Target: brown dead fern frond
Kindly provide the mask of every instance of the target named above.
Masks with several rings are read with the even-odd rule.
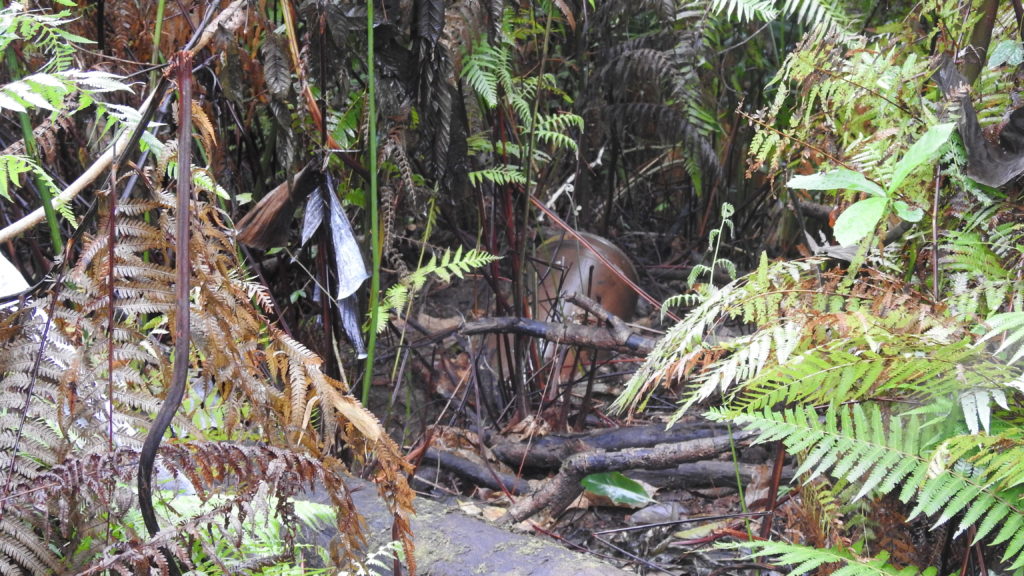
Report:
[[[279,518],[286,531],[282,536],[286,543],[294,543],[293,537],[300,524],[294,513],[292,498],[312,489],[323,489],[337,509],[347,512],[336,516],[336,527],[342,539],[334,555],[348,561],[363,545],[359,515],[355,514],[338,464],[329,465],[291,450],[266,446],[243,446],[227,443],[191,442],[165,445],[161,450],[160,464],[168,476],[183,479],[194,488],[201,502],[217,502],[207,511],[181,521],[171,530],[164,530],[155,538],[111,543],[100,558],[85,558],[89,564],[73,567],[87,574],[110,570],[132,573],[153,563],[159,573],[164,573],[160,566],[165,560],[159,549],[168,545],[180,561],[189,562],[189,556],[181,544],[174,544],[174,537],[189,536],[202,547],[209,547],[210,533],[217,534],[215,541],[234,545],[232,552],[240,558],[247,559],[237,528],[241,520],[273,514]],[[58,533],[67,540],[101,536],[104,525],[90,518],[90,508],[99,502],[109,506],[121,500],[121,514],[126,511],[125,486],[131,481],[139,454],[135,449],[119,449],[112,453],[94,453],[79,459],[72,459],[42,475],[34,488],[20,487],[36,507],[48,511],[51,518],[58,519]],[[217,556],[205,549],[205,556],[212,560]],[[236,572],[224,566],[225,573]],[[213,497],[230,495],[216,501]]]
[[[277,496],[272,513],[284,518],[289,514],[288,499],[310,483],[325,488],[337,511],[340,545],[334,557],[342,561],[359,553],[363,544],[359,520],[345,489],[341,464],[329,457],[333,443],[341,441],[361,459],[373,458],[381,494],[391,505],[400,537],[408,547],[412,492],[404,479],[409,467],[376,418],[351,396],[346,385],[321,372],[322,359],[275,327],[268,317],[270,300],[263,288],[250,281],[237,257],[234,241],[223,228],[224,217],[213,205],[194,200],[191,243],[192,259],[190,391],[193,406],[205,403],[220,412],[220,429],[205,430],[180,413],[172,425],[179,442],[160,448],[163,469],[186,478],[203,499],[232,487],[230,505],[209,517],[166,526],[157,540],[137,539],[122,543],[108,542],[107,522],[120,523],[135,498],[130,486],[140,441],[169,383],[173,317],[174,216],[171,196],[158,194],[153,200],[122,202],[118,207],[114,261],[114,302],[110,302],[107,279],[110,268],[107,234],[85,239],[78,262],[49,296],[0,319],[0,525],[0,574],[50,574],[74,567],[125,574],[149,570],[165,574],[167,559],[158,552],[161,546],[187,561],[189,535],[205,534],[200,525],[235,526],[223,514],[250,514],[258,510],[257,495]],[[326,430],[338,433],[324,436],[311,419],[315,409]],[[107,331],[108,307],[114,305],[114,330]],[[108,350],[114,351],[112,383],[108,370]],[[73,555],[87,537],[93,545]],[[205,442],[211,431],[224,443]],[[262,446],[241,446],[237,442],[259,442]]]

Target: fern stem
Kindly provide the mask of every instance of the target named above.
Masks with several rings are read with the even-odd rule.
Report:
[[[175,293],[174,357],[171,380],[166,396],[145,439],[139,460],[137,479],[141,512],[147,529],[152,537],[160,531],[152,501],[152,479],[156,453],[163,437],[181,404],[185,391],[190,363],[190,300],[191,260],[189,253],[191,181],[191,52],[183,51],[175,56],[173,65],[176,69],[179,107],[178,157],[175,266],[176,270]],[[177,576],[180,572],[173,555],[167,548],[162,548],[171,576]]]
[[[519,252],[519,260],[525,267],[527,253],[526,230],[530,222],[530,196],[534,193],[531,184],[531,179],[533,175],[534,151],[536,144],[536,126],[540,101],[542,96],[544,71],[549,49],[549,40],[551,32],[552,22],[552,15],[548,12],[546,21],[542,52],[537,75],[538,80],[529,121],[530,128],[524,169],[525,183],[525,194],[521,208],[521,214],[523,225],[523,232],[517,237],[519,244],[517,248]]]
[[[940,198],[942,186],[942,180],[941,176],[942,166],[938,164],[934,168],[934,193],[932,201],[932,223],[931,237],[933,254],[939,254],[940,252],[938,233],[940,205]],[[934,301],[940,302],[939,281],[939,258],[931,257],[932,271],[932,296]],[[908,268],[908,274],[914,269],[912,266]]]
[[[531,183],[534,161],[534,152],[536,145],[536,139],[538,111],[544,85],[543,81],[545,66],[548,55],[552,21],[552,16],[548,12],[546,21],[542,52],[537,75],[538,81],[532,105],[531,117],[529,121],[530,130],[527,145],[526,163],[524,170],[526,191],[527,195],[523,200],[522,211],[522,216],[524,227],[528,225],[530,220],[530,204],[529,195],[533,193]],[[525,233],[522,237],[520,249],[520,261],[525,263],[526,255]]]
[[[376,117],[375,94],[374,38],[374,11],[373,0],[367,1],[367,35],[368,113],[368,145],[369,191],[368,204],[370,213],[372,266],[369,300],[370,324],[367,346],[367,352],[361,398],[364,405],[368,405],[370,388],[372,382],[379,315],[379,302],[381,255],[382,240],[380,236],[380,227],[378,213]]]
[[[153,71],[150,74],[150,81],[151,85],[155,85],[158,77],[159,72],[156,67],[160,58],[160,41],[162,34],[162,26],[164,17],[166,2],[165,0],[158,0],[157,5],[157,10],[155,18],[152,47],[152,52],[150,62],[154,67]]]
[[[726,425],[729,439],[731,456],[733,461],[737,488],[738,499],[744,519],[744,526],[750,541],[754,541],[754,537],[750,522],[750,512],[747,506],[739,466],[740,462],[737,450],[731,422],[727,422]],[[772,517],[769,510],[769,514],[765,516],[763,522],[770,522]]]

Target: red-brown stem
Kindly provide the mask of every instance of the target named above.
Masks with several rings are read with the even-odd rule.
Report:
[[[138,481],[140,508],[147,529],[153,537],[160,531],[152,501],[152,477],[157,449],[183,399],[188,377],[190,342],[190,275],[191,271],[189,250],[191,183],[191,83],[192,53],[183,50],[175,56],[171,69],[175,72],[179,91],[178,162],[175,259],[176,263],[176,310],[174,330],[174,362],[170,387],[143,445],[140,455]],[[172,554],[166,549],[162,549],[172,576],[177,576],[181,573]]]

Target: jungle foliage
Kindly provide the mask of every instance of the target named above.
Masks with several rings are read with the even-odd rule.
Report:
[[[286,182],[311,164],[323,175],[310,198],[331,197],[396,273],[373,325],[356,318],[354,331],[372,335],[408,307],[426,281],[481,267],[490,282],[512,277],[511,298],[496,288],[498,313],[522,312],[530,304],[525,271],[541,206],[593,231],[660,232],[699,246],[714,229],[714,257],[698,271],[690,308],[632,380],[618,407],[638,409],[665,384],[681,384],[684,397],[677,416],[703,405],[709,417],[755,430],[797,459],[806,543],[744,543],[745,550],[791,565],[797,574],[843,565],[847,574],[951,572],[945,560],[893,551],[869,510],[898,499],[910,517],[944,528],[961,548],[976,545],[1008,572],[1024,573],[1024,435],[1020,430],[1024,328],[1019,187],[981,185],[966,101],[984,127],[1001,125],[1019,90],[1019,16],[998,2],[853,3],[824,0],[391,1],[285,0],[270,3],[220,2],[206,13],[163,15],[163,2],[11,5],[0,12],[0,47],[4,53],[0,108],[19,119],[2,125],[4,141],[21,140],[0,152],[4,250],[40,285],[0,317],[0,574],[175,572],[177,562],[233,573],[278,568],[289,559],[243,547],[244,516],[276,514],[288,545],[299,526],[292,501],[312,482],[326,488],[336,512],[335,564],[358,572],[382,567],[381,554],[353,568],[364,552],[358,517],[346,495],[345,474],[354,467],[373,475],[392,510],[410,569],[408,464],[378,421],[352,395],[347,384],[374,373],[358,361],[351,311],[359,297],[339,298],[340,271],[328,264],[339,248],[326,236],[290,224],[301,199]],[[183,476],[212,507],[188,518],[165,515],[165,530],[152,537],[137,532],[132,481],[143,434],[169,391],[175,364],[187,366],[191,387],[159,454],[166,476]],[[531,413],[540,385],[523,374],[512,377],[476,417],[496,424]],[[196,100],[163,102],[170,81],[144,63],[161,63],[187,46],[194,49]],[[238,245],[231,221],[262,206],[276,209],[264,222],[280,229],[274,243],[249,250]],[[19,237],[7,226],[50,198],[46,232]],[[190,190],[187,246],[177,246],[179,213],[172,191],[184,181]],[[1022,141],[1012,115],[988,137],[1012,156]],[[940,89],[932,76],[950,54],[968,85]],[[187,359],[171,352],[184,337],[172,328],[183,305],[191,314]],[[786,222],[798,222],[801,242],[822,253],[783,260],[794,241]],[[114,165],[106,181],[75,183],[99,157]],[[144,155],[96,153],[113,141],[120,153],[137,125]],[[192,291],[176,299],[174,269],[187,261]],[[811,221],[813,208],[837,206],[836,228]],[[282,274],[269,290],[267,274],[296,260],[306,274]],[[713,284],[722,270],[754,270],[723,286]],[[191,116],[179,140],[163,128]],[[476,248],[510,255],[499,264]]]
[[[1024,573],[1024,528],[1021,409],[1021,241],[1024,237],[1017,184],[1000,189],[980,184],[967,174],[982,174],[978,146],[1014,158],[1017,127],[998,120],[1013,109],[1018,80],[997,49],[1020,53],[1019,22],[1009,4],[990,14],[961,4],[929,2],[859,33],[821,16],[786,59],[770,84],[775,90],[769,103],[749,118],[758,127],[750,145],[750,173],[764,173],[795,212],[817,201],[837,204],[834,235],[847,248],[825,247],[821,256],[774,262],[764,257],[754,271],[722,287],[704,286],[698,303],[666,336],[619,400],[620,408],[638,408],[661,384],[681,383],[685,396],[675,417],[703,405],[708,417],[758,431],[760,442],[777,442],[797,460],[803,506],[814,518],[804,543],[750,543],[757,557],[773,555],[796,575],[834,568],[845,574],[947,573],[960,567],[926,549],[912,555],[886,549],[886,534],[900,528],[875,524],[864,511],[892,497],[907,505],[907,524],[918,519],[952,538],[954,548],[983,550],[990,569],[1000,573]],[[994,55],[970,78],[970,57],[960,65],[969,79],[952,94],[939,89],[933,75],[944,66],[943,54],[987,53]],[[766,19],[760,3],[728,2],[721,10],[745,19]],[[969,118],[975,112],[992,132],[987,143],[972,138]],[[721,336],[725,324],[742,327],[738,336]],[[959,118],[959,136],[947,137]],[[828,243],[809,236],[809,246]]]

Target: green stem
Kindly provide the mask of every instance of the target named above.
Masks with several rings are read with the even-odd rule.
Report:
[[[524,233],[519,235],[521,245],[517,247],[520,251],[520,262],[526,263],[526,251],[525,232],[530,220],[530,202],[529,198],[532,193],[531,178],[533,177],[534,151],[536,144],[536,125],[539,114],[539,104],[542,96],[545,66],[549,48],[549,42],[552,26],[552,20],[551,13],[547,14],[542,52],[537,79],[537,87],[529,121],[530,126],[525,170],[526,192],[521,210]]]
[[[369,394],[372,381],[377,334],[376,328],[379,321],[379,295],[380,287],[381,243],[378,212],[377,169],[377,148],[376,125],[374,47],[374,13],[373,0],[367,0],[367,29],[368,117],[369,193],[368,202],[370,213],[371,233],[372,271],[369,300],[370,326],[367,347],[367,352],[362,391],[362,401],[365,406],[369,401]]]
[[[518,255],[519,270],[515,271],[516,277],[513,283],[514,311],[519,317],[525,317],[526,298],[527,258],[528,246],[527,235],[530,224],[530,198],[532,194],[531,180],[533,176],[533,158],[536,134],[536,124],[540,100],[542,96],[544,68],[547,57],[551,27],[551,16],[548,12],[542,53],[537,78],[537,85],[530,118],[522,118],[520,122],[528,122],[528,133],[527,152],[525,158],[524,176],[525,182],[522,193],[521,222],[518,232],[514,237],[516,244],[513,248]],[[514,377],[518,379],[517,384],[520,417],[525,417],[529,411],[529,401],[526,393],[527,387],[525,370],[526,351],[525,341],[520,335],[515,338],[514,359]],[[535,17],[535,12],[531,12],[531,17]]]
[[[47,184],[33,170],[33,178],[42,204],[49,229],[54,253],[59,255],[63,250],[63,243],[55,209],[52,204],[53,197]],[[18,115],[27,157],[35,163],[39,170],[43,168],[38,155],[38,151],[30,119],[27,113],[21,112]],[[14,77],[21,77],[22,73],[19,63],[12,48],[8,46],[5,55],[9,69]]]
[[[160,41],[162,34],[162,24],[164,19],[165,7],[166,3],[165,0],[159,0],[157,3],[157,10],[155,20],[155,26],[153,36],[152,51],[150,63],[155,67],[161,58],[160,47]],[[159,70],[154,69],[150,74],[150,81],[151,85],[155,85],[158,79]]]
[[[749,518],[749,510],[745,501],[745,497],[742,480],[740,472],[740,462],[733,432],[731,422],[727,422],[727,431],[730,441],[730,449],[733,463],[739,503],[744,517],[745,528],[749,539],[753,541],[754,537]]]

